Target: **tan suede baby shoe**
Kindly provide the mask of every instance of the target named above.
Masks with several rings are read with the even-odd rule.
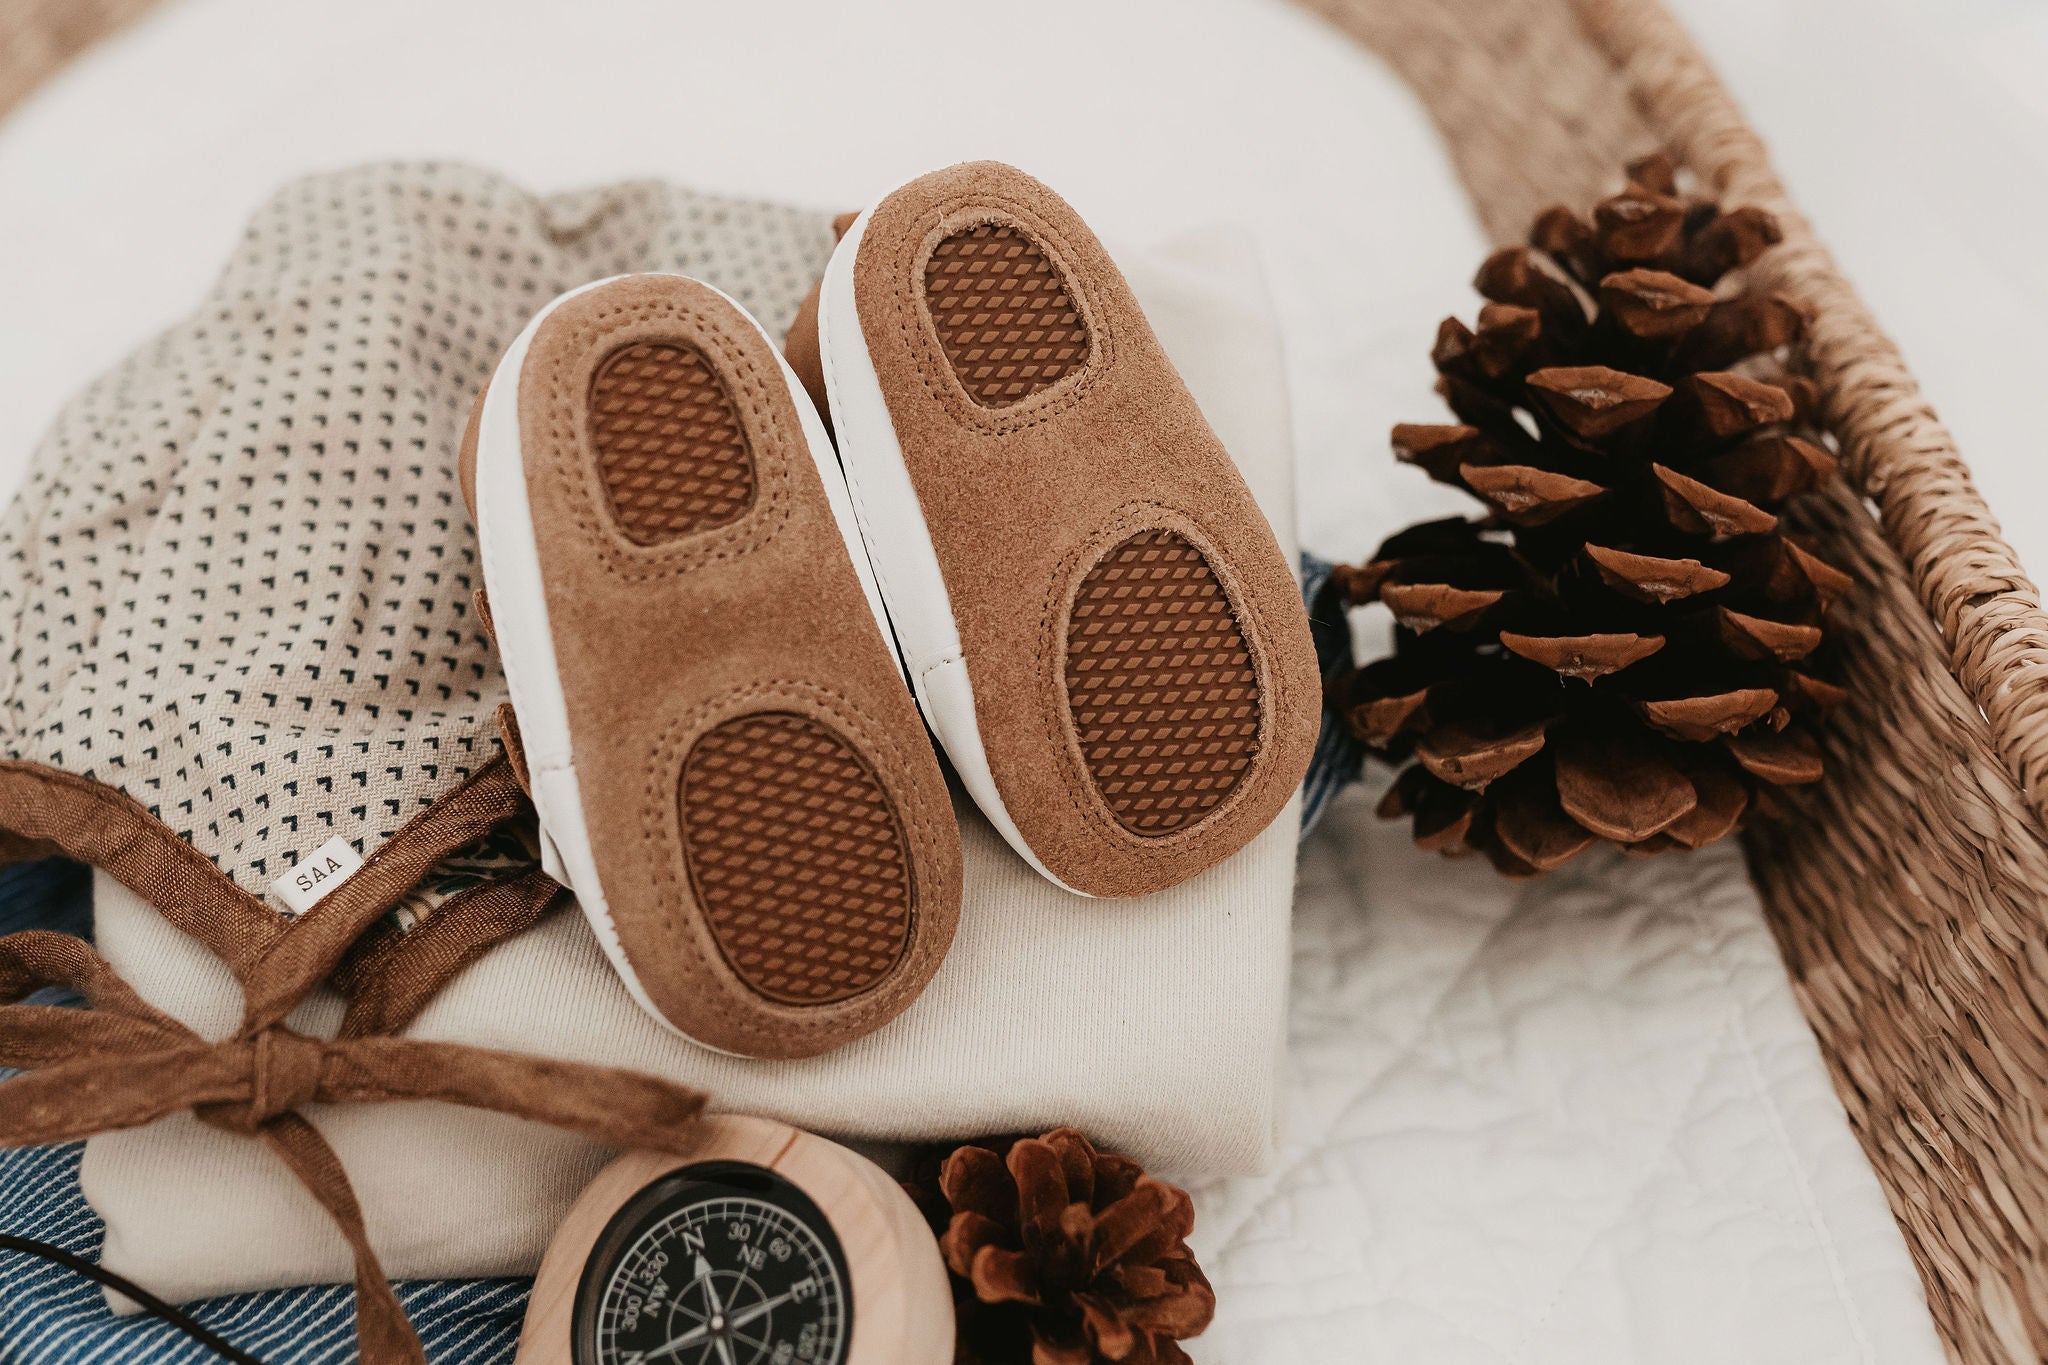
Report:
[[[1223,861],[1273,821],[1303,777],[1316,739],[1321,695],[1306,614],[1288,563],[1259,507],[1153,334],[1123,277],[1075,211],[1042,184],[1012,167],[986,162],[956,166],[904,184],[851,222],[788,343],[792,362],[825,394],[853,502],[919,706],[966,788],[1016,851],[1051,880],[1089,896],[1134,896],[1167,888]]]
[[[675,275],[637,275],[603,281],[557,298],[513,342],[478,401],[462,451],[463,485],[479,535],[491,622],[515,709],[517,739],[550,873],[574,890],[604,949],[639,1003],[682,1034],[709,1047],[758,1058],[814,1056],[881,1027],[918,997],[952,940],[961,896],[961,850],[944,779],[904,680],[835,455],[810,399],[751,316],[711,286]]]

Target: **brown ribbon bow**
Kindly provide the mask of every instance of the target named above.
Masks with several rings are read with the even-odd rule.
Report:
[[[84,941],[49,931],[27,931],[0,938],[0,1065],[29,1072],[0,1084],[0,1148],[66,1142],[108,1130],[134,1127],[188,1108],[216,1127],[257,1137],[276,1151],[331,1215],[354,1253],[360,1355],[370,1365],[424,1365],[424,1354],[368,1242],[360,1209],[333,1148],[296,1110],[308,1104],[439,1100],[546,1122],[616,1147],[677,1151],[705,1104],[702,1094],[643,1074],[457,1045],[381,1036],[321,1040],[273,1024],[215,1044],[147,1003]],[[42,987],[66,987],[85,997],[92,1010],[15,1003]]]

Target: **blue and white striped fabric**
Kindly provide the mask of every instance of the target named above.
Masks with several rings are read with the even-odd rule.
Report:
[[[1361,779],[1365,748],[1328,706],[1324,706],[1320,736],[1304,783],[1301,834],[1306,838],[1331,801],[1344,787]],[[1326,592],[1333,565],[1305,552],[1300,556],[1303,586],[1321,675],[1325,682],[1352,663],[1352,651],[1347,611],[1335,592]]]
[[[0,1362],[11,1365],[201,1365],[219,1358],[171,1324],[146,1316],[118,1318],[108,1310],[100,1286],[61,1267],[17,1253],[0,1251]],[[271,1365],[338,1365],[355,1359],[353,1293],[347,1285],[323,1285],[220,1297],[187,1306],[194,1317],[228,1341]],[[477,1365],[512,1360],[530,1284],[526,1279],[409,1282],[399,1285],[400,1297],[435,1365]],[[104,1228],[79,1191],[78,1172],[83,1143],[0,1152],[0,1230],[57,1245],[87,1259],[97,1260]]]
[[[0,1365],[202,1365],[216,1357],[170,1324],[145,1316],[118,1318],[107,1309],[100,1286],[58,1266],[17,1253],[0,1251]],[[354,1359],[354,1298],[348,1285],[323,1285],[220,1297],[188,1306],[193,1316],[219,1335],[271,1365],[337,1365]],[[402,1282],[398,1293],[432,1360],[437,1365],[493,1365],[513,1356],[531,1282],[523,1279]],[[81,1194],[78,1175],[83,1143],[0,1152],[0,1232],[42,1240],[89,1260],[98,1260],[105,1227]],[[42,927],[90,938],[90,876],[84,867],[61,859],[0,869],[0,934]],[[1304,790],[1303,833],[1307,833],[1335,793],[1359,777],[1363,748],[1328,711]],[[1340,604],[1319,600],[1332,566],[1304,554],[1303,580],[1323,676],[1350,663],[1348,628]]]
[[[116,1317],[107,1307],[100,1286],[59,1266],[19,1253],[0,1251],[0,1365],[201,1365],[218,1357],[171,1325],[148,1316]],[[271,1365],[336,1365],[355,1359],[353,1293],[348,1285],[324,1285],[220,1297],[188,1306],[193,1316],[227,1340]],[[398,1293],[435,1365],[490,1365],[512,1359],[530,1285],[526,1279],[403,1282]],[[98,1260],[105,1227],[82,1196],[78,1176],[83,1143],[0,1152],[0,1232],[47,1242],[88,1260]],[[90,936],[90,876],[84,867],[61,859],[0,869],[0,935],[34,927]],[[46,993],[38,1003],[57,1003]]]

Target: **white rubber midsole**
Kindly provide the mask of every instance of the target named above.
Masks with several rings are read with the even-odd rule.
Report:
[[[543,865],[548,874],[573,891],[606,956],[637,1003],[667,1029],[688,1038],[655,1007],[623,949],[598,873],[575,765],[567,708],[554,646],[525,476],[519,422],[519,382],[532,339],[545,318],[566,300],[621,278],[614,276],[562,294],[536,314],[510,346],[493,373],[479,424],[475,473],[477,532],[499,654],[518,721],[540,825]],[[780,364],[832,512],[878,628],[894,656],[896,649],[883,599],[830,438],[807,393],[785,361]],[[759,330],[759,324],[736,301],[713,289]],[[780,359],[780,348],[762,332],[771,352]]]
[[[913,693],[925,721],[983,814],[1021,857],[1054,884],[1082,896],[1048,870],[1023,837],[997,790],[979,729],[972,684],[942,571],[860,324],[855,287],[855,264],[870,214],[863,212],[841,239],[828,264],[819,298],[819,349],[839,454],[862,537],[869,549]]]

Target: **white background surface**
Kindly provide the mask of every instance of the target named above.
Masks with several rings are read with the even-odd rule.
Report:
[[[1443,496],[1385,454],[1393,421],[1438,419],[1425,353],[1438,316],[1469,312],[1480,242],[1415,103],[1345,41],[1273,0],[1119,0],[1039,6],[1022,26],[1013,8],[918,0],[888,6],[599,0],[559,8],[509,0],[182,0],[72,70],[0,128],[0,488],[11,487],[34,440],[68,392],[193,305],[250,210],[283,178],[382,157],[463,157],[547,190],[643,175],[846,208],[906,174],[973,155],[1012,159],[1053,182],[1111,239],[1147,238],[1220,217],[1245,222],[1263,242],[1290,351],[1306,544],[1356,556]],[[1296,928],[1294,1067],[1281,1164],[1267,1179],[1203,1191],[1202,1253],[1227,1292],[1203,1361],[1396,1360],[1937,1360],[1912,1270],[1832,1097],[1734,856],[1581,867],[1528,893],[1416,853],[1353,794],[1307,851]],[[2035,428],[2042,346],[2027,321],[2048,299],[2033,239],[2048,216],[2047,99],[2036,76],[2048,47],[2048,9],[1997,0],[1677,0],[1772,142],[1798,195],[1950,419],[2025,559],[2048,563]]]
[[[1390,164],[1374,148],[1408,146],[1417,114],[1345,40],[1273,0],[1120,0],[1040,6],[1040,34],[1020,33],[1007,8],[912,0],[881,6],[785,0],[745,5],[614,0],[557,6],[527,0],[180,1],[63,75],[0,128],[0,493],[12,488],[30,448],[66,394],[193,303],[249,210],[284,177],[386,156],[478,159],[543,190],[649,173],[735,191],[850,207],[893,177],[975,154],[1011,158],[1052,181],[1107,231],[1127,238],[1198,219],[1241,218],[1264,239],[1289,332],[1303,457],[1343,482],[1304,481],[1306,543],[1331,555],[1366,551],[1391,527],[1387,497],[1410,502],[1384,452],[1391,422],[1433,419],[1422,330],[1408,349],[1370,346],[1374,330],[1469,306],[1477,237],[1469,223],[1412,207],[1445,199],[1442,164]],[[2048,350],[2048,258],[2036,246],[2048,209],[2048,11],[2041,0],[1675,0],[1761,128],[1806,210],[1905,351],[2027,564],[2048,563],[2038,374]],[[163,74],[163,51],[177,50],[190,69]]]
[[[2044,460],[2043,369],[2048,363],[2048,256],[2041,248],[2048,211],[2048,4],[2040,0],[1677,0],[1676,5],[1767,141],[1793,193],[1894,340],[1947,425],[2022,562],[2037,579],[2048,572],[2048,460]]]
[[[1058,187],[1109,240],[1145,239],[1220,217],[1245,221],[1265,244],[1287,328],[1302,444],[1365,474],[1347,493],[1414,481],[1385,455],[1393,402],[1358,411],[1375,328],[1401,336],[1408,411],[1433,412],[1426,355],[1436,313],[1466,305],[1480,242],[1415,103],[1366,57],[1311,18],[1269,0],[1069,0],[1034,10],[1048,22],[1020,27],[1010,7],[913,0],[887,5],[596,0],[560,6],[511,0],[176,0],[85,60],[0,127],[0,484],[5,486],[64,395],[192,306],[250,212],[282,179],[385,157],[475,160],[540,191],[653,175],[719,191],[848,209],[913,174],[975,156],[1011,160]],[[1322,541],[1369,550],[1388,526],[1333,514]],[[1390,290],[1431,292],[1427,307],[1386,307]],[[165,73],[167,59],[199,68]]]

